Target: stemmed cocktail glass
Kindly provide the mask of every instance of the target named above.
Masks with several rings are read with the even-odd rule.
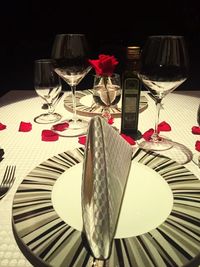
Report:
[[[155,129],[154,133],[148,141],[143,141],[138,145],[142,148],[146,150],[165,150],[170,148],[173,146],[171,142],[165,138],[159,135],[158,128],[161,103],[162,99],[167,95],[174,90],[179,86],[187,79],[188,75],[188,56],[185,42],[183,36],[174,36],[163,35],[159,36],[149,36],[149,37],[142,51],[141,56],[141,64],[139,73],[139,77],[152,96],[154,97],[157,109],[157,112],[155,124]]]
[[[86,38],[84,34],[58,34],[55,38],[53,45],[52,52],[52,58],[56,60],[57,65],[55,69],[55,72],[70,86],[72,94],[73,111],[73,115],[71,119],[66,121],[70,124],[68,128],[65,132],[62,132],[62,135],[69,136],[78,136],[83,134],[87,131],[88,121],[78,118],[76,111],[76,88],[77,86],[89,71],[90,71],[91,67],[88,61],[89,54],[89,50]]]

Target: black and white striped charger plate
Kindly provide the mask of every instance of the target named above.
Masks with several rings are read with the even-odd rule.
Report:
[[[113,243],[111,255],[105,266],[114,267],[141,267],[198,266],[200,255],[200,180],[190,171],[185,167],[170,159],[154,153],[147,153],[139,149],[133,156],[132,161],[151,169],[157,175],[166,182],[172,193],[173,199],[171,211],[165,220],[155,228],[142,234],[123,238],[116,238]],[[14,197],[12,210],[13,230],[16,240],[20,248],[29,261],[35,266],[40,267],[44,266],[61,267],[89,267],[94,260],[86,243],[81,231],[77,230],[61,219],[55,210],[52,201],[52,190],[57,180],[65,173],[65,179],[76,179],[70,175],[66,175],[71,168],[82,163],[84,154],[84,149],[83,147],[64,152],[50,158],[33,169],[24,179],[18,188]],[[72,201],[70,209],[74,209],[74,204]]]
[[[88,90],[77,91],[76,94],[76,111],[78,115],[86,116],[90,117],[96,115],[101,115],[102,111],[102,107],[96,105],[93,101],[92,94],[93,96],[93,89],[86,89]],[[72,93],[70,93],[65,97],[64,102],[64,106],[68,111],[73,112],[73,110]],[[148,101],[145,95],[141,94],[143,93],[141,91],[139,110],[141,112],[145,110],[148,106]],[[112,117],[121,117],[121,100],[118,105],[115,107],[111,107],[110,110]]]

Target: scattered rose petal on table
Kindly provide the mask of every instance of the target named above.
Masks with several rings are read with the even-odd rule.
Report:
[[[158,133],[160,133],[162,131],[171,131],[171,127],[167,122],[163,121],[162,122],[158,124]],[[151,128],[150,129],[143,133],[142,137],[147,141],[149,141],[151,137],[154,132],[154,130],[155,129]]]
[[[129,136],[124,134],[120,134],[122,138],[123,138],[131,145],[135,145],[136,143],[136,142],[133,138]]]
[[[108,124],[112,125],[114,122],[114,118],[112,116],[109,120],[108,118]]]
[[[200,134],[200,127],[198,126],[193,126],[192,129],[192,133],[195,134]]]
[[[167,122],[163,121],[162,122],[158,124],[158,132],[163,131],[171,131],[171,127]]]
[[[51,130],[42,130],[42,141],[48,141],[46,142],[51,141],[57,141],[59,137],[59,135]]]
[[[86,135],[78,137],[78,142],[83,145],[87,144],[86,143]]]
[[[56,131],[62,131],[66,130],[69,126],[69,123],[65,122],[64,123],[60,123],[53,125],[52,129]]]
[[[200,140],[197,140],[195,144],[195,149],[200,152]]]
[[[147,141],[149,141],[151,137],[154,132],[154,129],[152,128],[143,133],[142,137]]]
[[[136,144],[135,140],[131,137],[124,134],[120,134],[122,138],[123,138],[131,145],[135,145]],[[87,138],[85,134],[84,136],[82,136],[78,137],[78,142],[83,145],[87,144],[86,143]]]
[[[2,130],[6,129],[7,126],[1,123],[0,124],[0,130]]]
[[[19,126],[19,130],[17,131],[22,132],[28,132],[32,130],[32,124],[29,122],[25,122],[21,121]]]

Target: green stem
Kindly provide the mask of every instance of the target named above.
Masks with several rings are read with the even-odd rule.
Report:
[[[108,101],[110,103],[108,103],[110,107],[111,103],[109,92],[107,88],[108,77],[106,76],[104,76],[103,79],[104,85],[106,90]]]

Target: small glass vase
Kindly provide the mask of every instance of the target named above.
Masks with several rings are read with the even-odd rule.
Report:
[[[93,98],[95,103],[102,108],[102,114],[101,112],[102,117],[103,117],[108,120],[111,118],[110,109],[110,108],[115,107],[119,103],[121,96],[121,82],[120,75],[116,73],[115,73],[111,76],[102,76],[96,75],[94,76],[93,93]]]

